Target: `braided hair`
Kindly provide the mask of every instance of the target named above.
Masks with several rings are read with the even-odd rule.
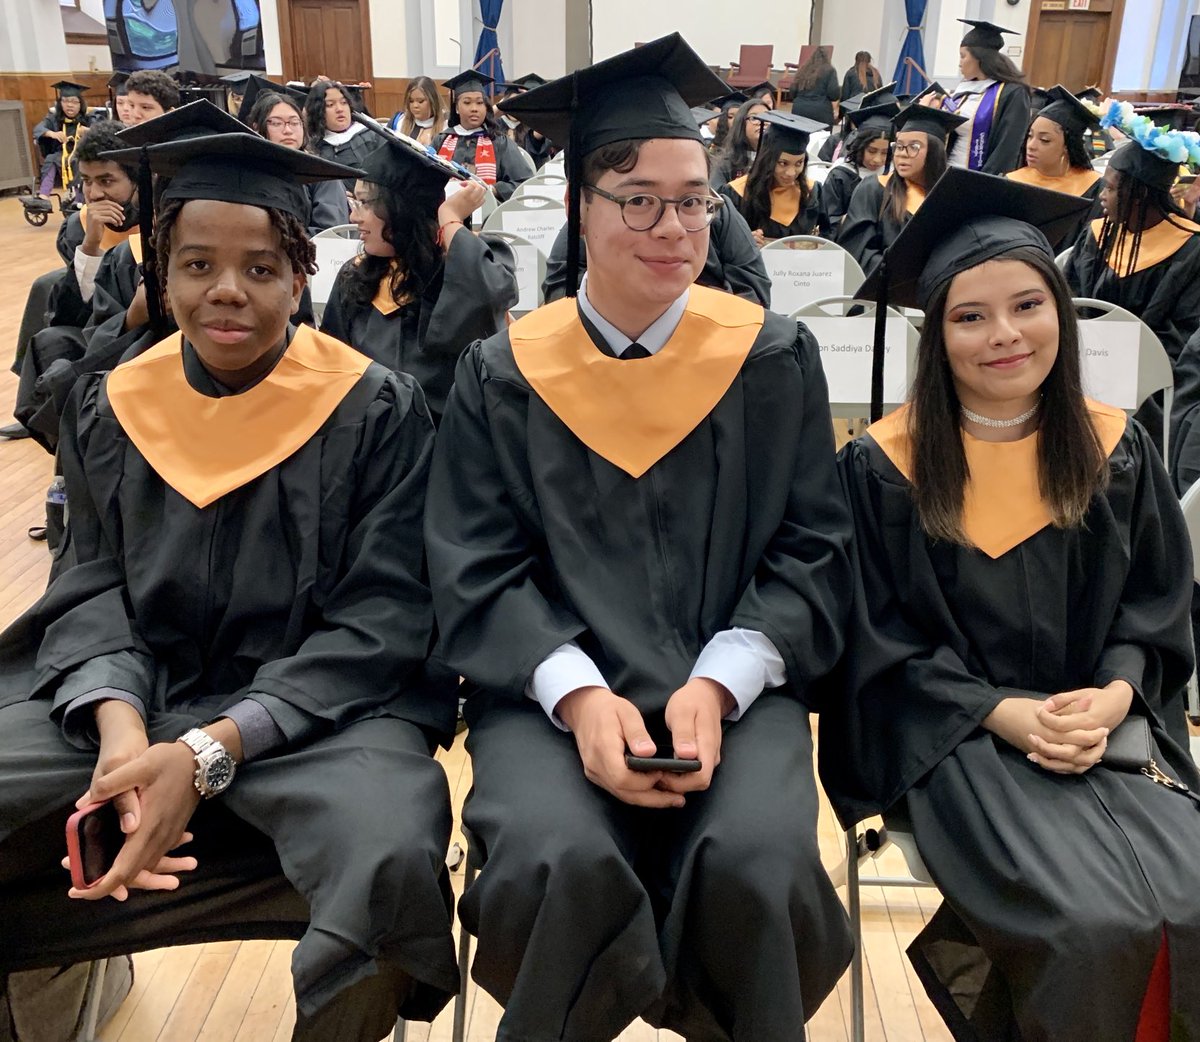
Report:
[[[1178,207],[1167,189],[1156,187],[1117,171],[1112,171],[1118,178],[1116,211],[1105,218],[1099,237],[1098,246],[1101,258],[1107,265],[1113,252],[1127,252],[1125,270],[1118,275],[1123,279],[1136,271],[1141,240],[1147,219],[1157,214],[1175,227],[1186,228],[1178,222],[1187,219],[1187,215]]]

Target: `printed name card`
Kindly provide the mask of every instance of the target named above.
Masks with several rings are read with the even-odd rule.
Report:
[[[1142,324],[1135,322],[1092,319],[1079,321],[1082,378],[1085,393],[1092,398],[1119,408],[1132,410],[1137,408],[1138,361],[1142,332]]]
[[[845,294],[847,254],[843,250],[809,249],[766,249],[762,251],[762,258],[771,282],[772,310],[788,316],[803,306],[817,300]]]
[[[566,211],[562,205],[547,200],[543,206],[535,208],[503,210],[499,213],[502,230],[525,239],[536,247],[544,256],[548,257],[560,229],[566,220]],[[539,201],[537,197],[524,196],[521,201],[527,204],[535,204]]]
[[[800,319],[811,331],[819,346],[822,364],[828,384],[830,403],[868,403],[870,399],[875,320],[873,316],[838,317],[832,316],[805,316]],[[897,405],[905,400],[909,379],[907,356],[909,325],[903,318],[889,316],[885,325],[884,402]]]
[[[538,276],[538,265],[539,257],[537,248],[529,244],[510,244],[516,259],[516,272],[519,294],[519,299],[513,310],[517,312],[528,312],[538,307],[540,287]]]
[[[359,238],[348,239],[337,237],[321,237],[313,240],[316,251],[317,273],[311,277],[310,289],[313,303],[323,306],[330,299],[336,278],[343,264],[349,261],[359,253],[361,245]]]

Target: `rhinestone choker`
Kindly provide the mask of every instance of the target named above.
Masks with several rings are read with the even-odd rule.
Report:
[[[982,415],[971,410],[964,406],[960,406],[961,412],[964,417],[972,422],[981,426],[993,429],[1008,429],[1020,426],[1035,416],[1041,405],[1040,399],[1032,408],[1015,417],[1008,419],[996,419]]]

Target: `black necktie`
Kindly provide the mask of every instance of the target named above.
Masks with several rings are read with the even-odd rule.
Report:
[[[636,343],[631,343],[620,355],[621,360],[640,359],[651,357],[651,352],[641,345]]]

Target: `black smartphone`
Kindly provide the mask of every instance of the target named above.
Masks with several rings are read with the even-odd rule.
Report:
[[[77,889],[85,889],[93,885],[107,873],[122,848],[125,838],[120,826],[119,813],[112,802],[92,804],[72,814],[67,822],[66,835],[69,865],[73,884]]]
[[[663,771],[669,773],[684,774],[697,772],[701,770],[701,762],[697,759],[683,759],[667,757],[638,757],[626,753],[626,764],[629,769],[636,772],[648,772]]]

